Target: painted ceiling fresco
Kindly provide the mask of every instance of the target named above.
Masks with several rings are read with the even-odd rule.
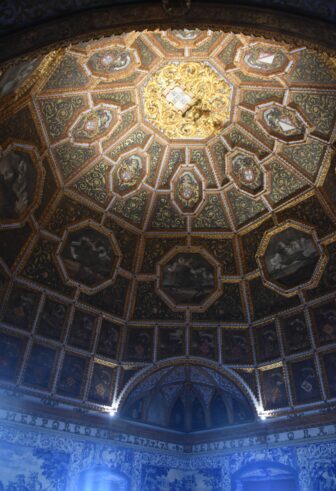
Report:
[[[227,369],[243,391],[254,396],[260,411],[271,416],[318,407],[336,398],[336,178],[333,154],[336,114],[336,60],[314,51],[223,32],[175,30],[164,32],[133,33],[72,46],[10,68],[0,79],[0,256],[0,376],[3,386],[16,383],[23,391],[103,412],[117,405],[123,389],[140,370],[169,358],[189,357]]]

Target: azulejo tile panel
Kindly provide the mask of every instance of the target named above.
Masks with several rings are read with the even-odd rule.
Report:
[[[335,471],[333,463],[335,444],[331,427],[308,428],[291,432],[269,434],[270,443],[259,442],[258,448],[251,448],[252,442],[247,439],[231,440],[208,445],[213,454],[204,455],[206,445],[196,445],[192,454],[186,454],[164,442],[142,438],[140,446],[137,437],[119,434],[116,441],[109,441],[109,432],[101,429],[95,438],[83,435],[95,434],[97,429],[89,426],[77,425],[77,436],[70,434],[76,425],[69,424],[65,432],[66,422],[44,419],[44,423],[55,429],[40,429],[43,418],[38,416],[27,425],[30,416],[23,414],[1,410],[0,440],[1,444],[1,484],[4,489],[17,488],[30,489],[76,491],[89,483],[96,486],[109,481],[123,491],[148,491],[180,489],[184,491],[223,491],[239,489],[240,484],[248,482],[249,476],[257,474],[262,482],[266,481],[274,486],[285,480],[300,491],[333,491]],[[279,439],[284,442],[281,446],[274,444]],[[244,447],[237,451],[238,442]],[[302,442],[303,438],[310,441]]]

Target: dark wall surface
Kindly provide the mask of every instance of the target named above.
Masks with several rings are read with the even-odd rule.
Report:
[[[6,34],[41,23],[74,13],[77,13],[92,9],[105,8],[114,5],[136,4],[145,3],[160,4],[161,2],[157,0],[150,2],[143,2],[140,0],[129,1],[125,0],[65,0],[61,2],[57,0],[0,0],[0,34]],[[336,2],[331,0],[236,0],[235,2],[224,0],[214,2],[223,4],[223,8],[228,4],[251,6],[256,6],[268,9],[273,9],[324,20],[330,23],[336,23]],[[192,2],[202,4],[206,7],[207,1]]]

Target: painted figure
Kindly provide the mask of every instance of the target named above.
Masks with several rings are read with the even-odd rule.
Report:
[[[183,329],[161,329],[159,333],[159,344],[160,358],[172,356],[177,356],[182,354],[183,346]]]
[[[91,383],[91,387],[89,395],[89,399],[102,403],[107,403],[109,399],[112,383],[113,369],[107,366],[95,364]]]
[[[76,281],[83,283],[88,286],[93,286],[101,282],[105,281],[111,277],[113,261],[113,253],[108,239],[96,230],[88,228],[71,233],[69,236],[62,254],[64,263],[69,276]]]
[[[306,349],[310,346],[309,336],[305,319],[303,315],[298,316],[284,320],[284,331],[287,351],[290,353]]]
[[[152,332],[138,331],[134,329],[129,333],[127,352],[127,357],[132,360],[139,361],[145,361],[150,359],[152,355]]]
[[[9,68],[8,70],[3,73],[0,79],[0,97],[3,97],[15,91],[32,73],[37,66],[40,60],[35,59],[30,61],[19,64]]]
[[[194,330],[193,335],[192,350],[193,354],[205,357],[213,357],[215,350],[215,333],[208,331],[202,331]]]
[[[26,154],[12,151],[0,159],[0,219],[14,219],[19,217],[25,212],[32,201],[35,189],[36,179],[36,171],[32,163],[30,157]]]
[[[214,273],[213,268],[203,257],[198,254],[178,254],[175,258],[168,263],[164,268],[163,273],[162,285],[165,291],[175,300],[179,303],[185,302],[186,303],[197,304],[203,301],[214,287]]]
[[[37,329],[38,333],[51,338],[59,340],[61,337],[66,318],[67,310],[67,306],[50,300],[47,300],[40,317]]]
[[[284,378],[282,368],[278,368],[263,372],[264,389],[263,393],[265,397],[265,405],[267,409],[275,409],[281,407],[287,403],[287,396]]]
[[[312,276],[319,257],[318,251],[312,237],[305,233],[299,231],[292,228],[289,228],[272,237],[270,241],[264,257],[268,274],[270,280],[275,280],[286,288],[294,287],[308,281]]]

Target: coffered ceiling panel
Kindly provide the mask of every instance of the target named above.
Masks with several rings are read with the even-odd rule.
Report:
[[[0,239],[1,353],[0,376],[5,388],[15,384],[27,393],[103,412],[120,406],[122,388],[131,386],[134,375],[160,361],[174,363],[187,357],[228,370],[258,411],[271,416],[308,409],[335,397],[336,385],[332,370],[336,362],[336,237],[335,220],[336,183],[334,151],[336,111],[336,66],[333,58],[305,48],[230,33],[193,30],[130,33],[72,46],[10,68],[0,79],[1,108],[0,121]]]

